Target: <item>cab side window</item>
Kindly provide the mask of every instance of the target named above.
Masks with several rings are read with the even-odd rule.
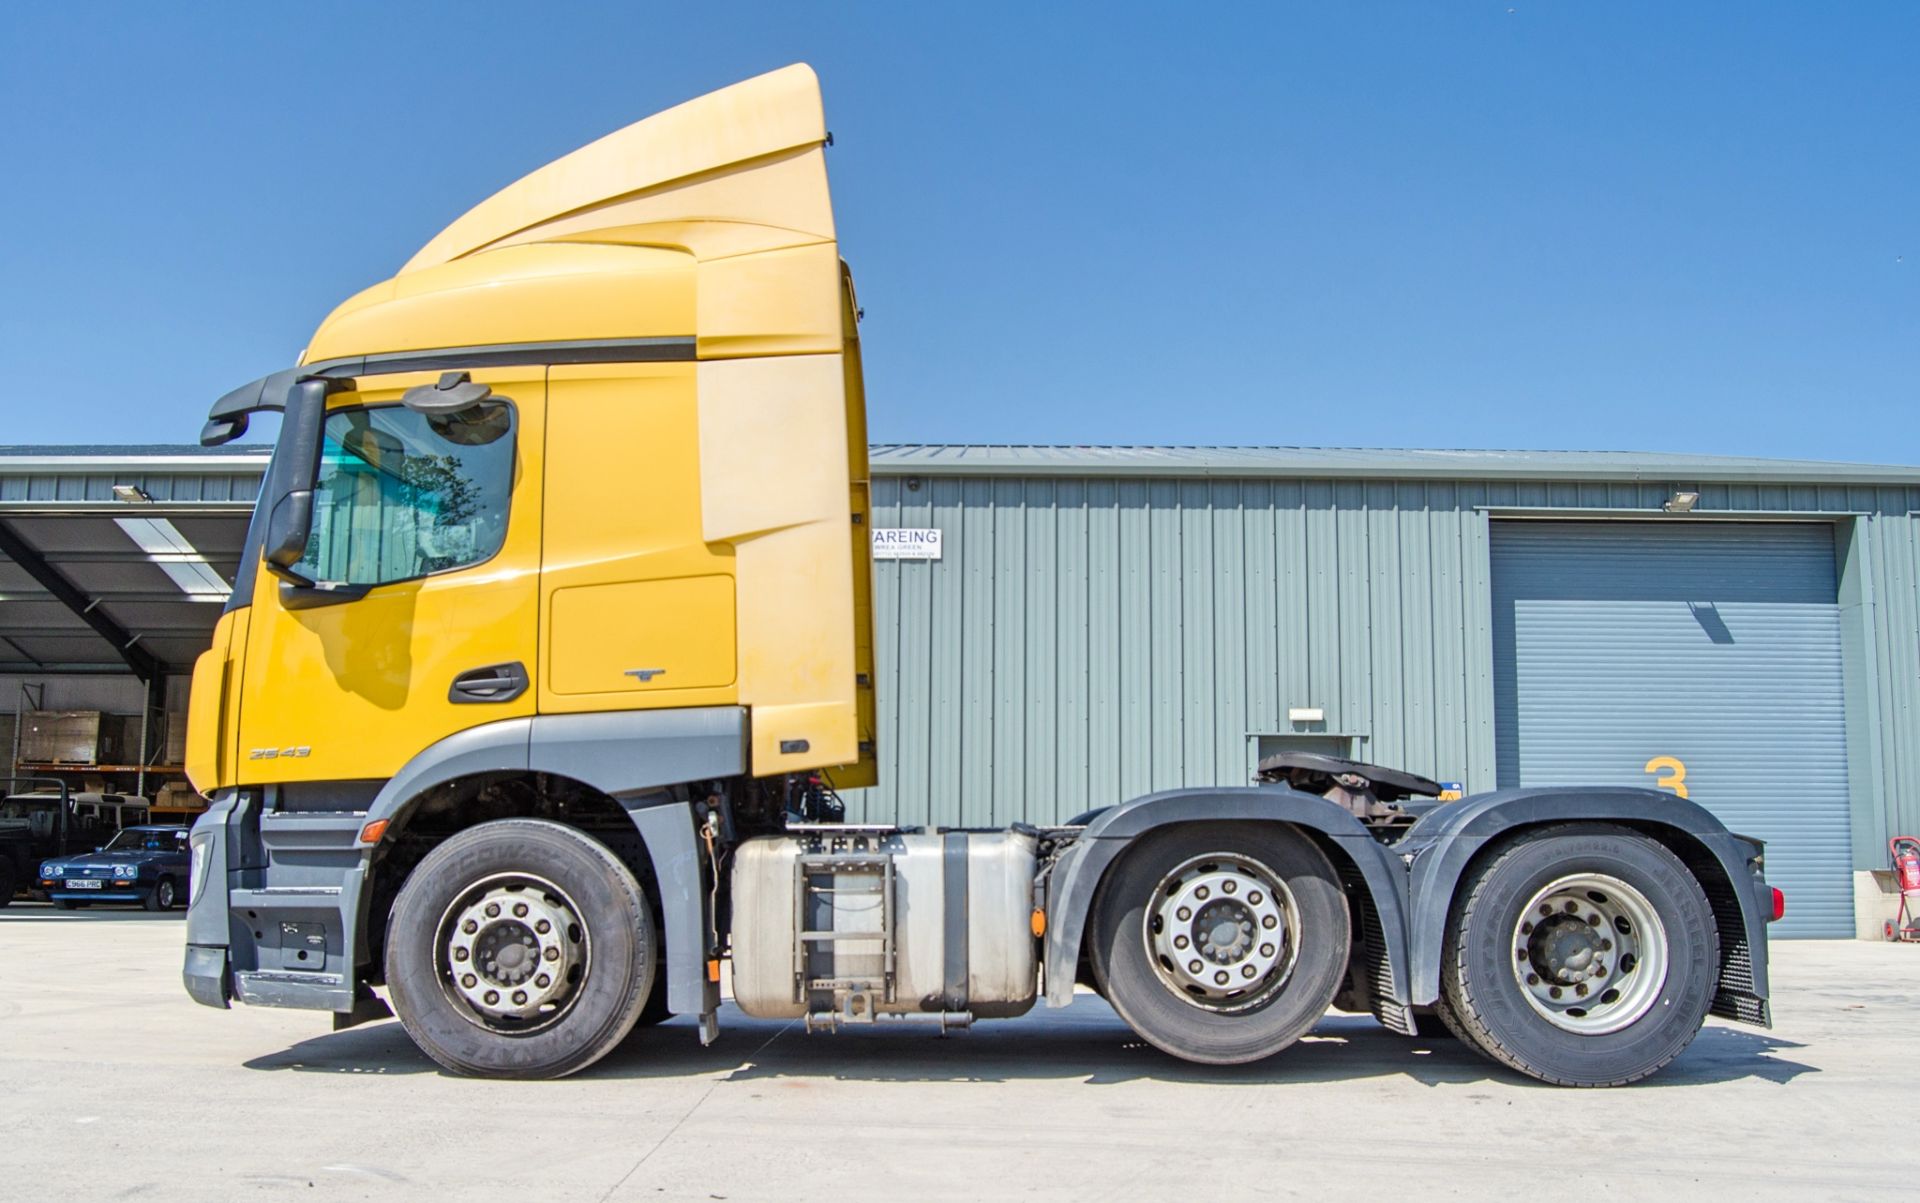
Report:
[[[395,404],[334,410],[325,421],[312,536],[298,571],[316,581],[360,585],[387,584],[474,565],[494,557],[505,539],[513,475],[513,408],[495,400],[457,414],[428,416]]]

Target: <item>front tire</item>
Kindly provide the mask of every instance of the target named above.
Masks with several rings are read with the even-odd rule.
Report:
[[[1645,1078],[1667,1065],[1691,1043],[1705,1019],[1717,976],[1720,949],[1713,912],[1697,880],[1673,853],[1653,839],[1620,826],[1593,824],[1547,828],[1524,835],[1494,856],[1462,885],[1443,945],[1441,1014],[1464,1040],[1494,1060],[1547,1083],[1587,1087],[1621,1085]]]
[[[1113,1009],[1145,1040],[1173,1056],[1203,1064],[1241,1064],[1274,1055],[1306,1033],[1325,1013],[1343,977],[1351,927],[1346,901],[1335,871],[1317,846],[1288,826],[1256,823],[1208,823],[1182,826],[1143,837],[1109,873],[1097,905],[1093,931],[1095,972]]]
[[[650,906],[634,874],[604,845],[575,829],[540,820],[516,819],[486,823],[460,833],[433,850],[411,874],[392,908],[386,958],[386,977],[393,1007],[410,1036],[432,1059],[453,1072],[473,1076],[536,1079],[559,1078],[585,1068],[616,1047],[632,1028],[654,986],[659,944]]]
[[[172,879],[168,877],[161,877],[143,901],[146,910],[157,912],[171,910],[176,902],[176,888]]]

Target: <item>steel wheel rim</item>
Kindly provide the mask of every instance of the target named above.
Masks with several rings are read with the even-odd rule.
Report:
[[[1163,986],[1187,1004],[1206,1010],[1228,1013],[1248,1010],[1268,1002],[1288,981],[1297,959],[1299,940],[1298,909],[1292,894],[1280,876],[1261,862],[1239,854],[1215,853],[1189,859],[1163,876],[1151,895],[1142,928],[1147,958]]]
[[[588,929],[571,897],[552,882],[530,874],[512,873],[488,876],[465,887],[446,908],[437,927],[434,946],[438,981],[443,993],[465,1020],[492,1033],[526,1036],[550,1027],[566,1015],[582,993],[590,966],[591,943]]]
[[[1509,941],[1511,965],[1521,993],[1534,1011],[1558,1028],[1578,1035],[1597,1036],[1622,1030],[1645,1016],[1655,1005],[1665,984],[1670,961],[1666,931],[1656,908],[1639,889],[1607,873],[1582,873],[1556,879],[1537,891],[1517,917]]]

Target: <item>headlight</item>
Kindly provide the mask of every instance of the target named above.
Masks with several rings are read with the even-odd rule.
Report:
[[[61,878],[64,874],[64,867],[54,863],[44,863],[41,867],[41,874],[43,878]]]
[[[137,878],[139,874],[139,867],[134,865],[121,865],[114,867],[113,872],[114,877],[119,880],[132,880]]]

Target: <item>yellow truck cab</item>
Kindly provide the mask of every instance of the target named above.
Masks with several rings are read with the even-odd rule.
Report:
[[[426,1052],[460,1073],[546,1078],[584,1068],[640,1023],[685,1013],[715,1039],[723,959],[742,1009],[824,1025],[919,1017],[947,1026],[1072,1000],[1075,981],[1093,983],[1146,1039],[1178,1056],[1217,1063],[1271,1055],[1338,1002],[1407,1031],[1429,1010],[1523,1071],[1554,1081],[1624,1081],[1653,1072],[1684,1047],[1709,1009],[1764,1021],[1766,892],[1757,846],[1670,797],[1633,790],[1517,791],[1439,806],[1423,778],[1325,758],[1279,758],[1254,786],[1136,798],[1058,828],[936,832],[846,823],[837,792],[875,780],[866,432],[855,302],[828,201],[825,122],[814,72],[795,65],[697,99],[608,135],[501,190],[436,235],[392,277],[347,300],[323,321],[297,365],[231,392],[212,407],[202,441],[237,439],[260,411],[282,416],[231,600],[194,672],[186,769],[213,805],[195,829],[185,984],[197,1001],[326,1009],[342,1026],[395,1011]],[[1500,899],[1466,927],[1453,903],[1492,888]]]

